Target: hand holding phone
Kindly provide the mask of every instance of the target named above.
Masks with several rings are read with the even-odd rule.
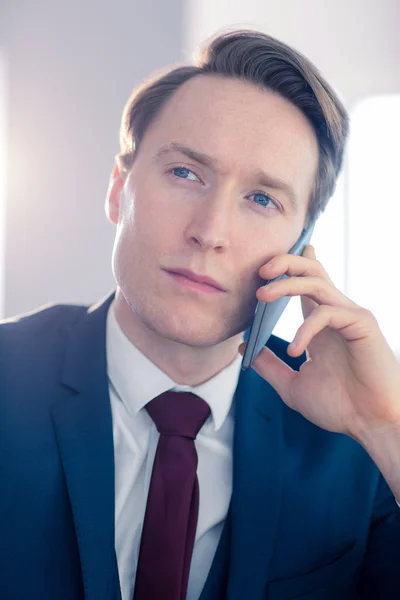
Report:
[[[291,298],[286,296],[269,303],[258,301],[250,331],[241,366],[243,370],[248,370],[251,366],[267,342],[271,334],[288,303]],[[305,247],[309,244],[315,224],[311,223],[307,228],[303,229],[301,236],[289,252],[289,254],[300,256],[303,252]],[[266,281],[266,285],[272,282],[287,278],[288,276],[284,274],[274,279]]]

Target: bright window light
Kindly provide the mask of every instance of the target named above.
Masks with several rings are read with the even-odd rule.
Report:
[[[0,320],[4,315],[4,279],[5,231],[5,207],[6,185],[6,98],[6,71],[4,58],[0,52]]]
[[[400,347],[400,324],[398,267],[400,255],[399,241],[400,237],[399,146],[400,132],[400,95],[387,95],[368,98],[357,105],[351,116],[352,124],[348,160],[348,268],[347,287],[348,295],[357,303],[371,310],[377,318],[383,332],[392,348],[397,351]]]

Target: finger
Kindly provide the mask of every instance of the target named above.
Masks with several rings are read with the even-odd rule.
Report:
[[[301,355],[320,332],[327,327],[337,331],[348,341],[358,341],[369,336],[373,326],[374,318],[369,311],[360,308],[354,309],[339,307],[331,307],[325,305],[317,308],[308,316],[298,330],[292,342],[288,347],[288,352],[292,357]]]
[[[257,298],[264,302],[272,302],[277,299],[286,296],[306,296],[318,304],[354,307],[356,304],[339,291],[333,284],[319,277],[289,277],[281,280],[269,282],[268,284],[259,288],[256,293]]]
[[[296,256],[287,254],[275,256],[267,263],[262,266],[259,270],[259,274],[262,278],[270,280],[285,274],[289,276],[305,277],[309,276],[322,278],[332,283],[332,281],[320,262],[315,259],[315,252],[312,246],[307,246],[302,256]]]
[[[304,249],[302,255],[303,257],[311,259],[316,260],[316,253],[315,249],[313,245],[309,244]]]
[[[284,400],[286,404],[292,408],[290,400],[290,395],[289,391],[292,385],[293,379],[299,374],[292,369],[275,355],[269,348],[264,347],[254,362],[252,368],[274,388],[280,397]],[[246,343],[242,343],[239,348],[241,355],[244,351]]]

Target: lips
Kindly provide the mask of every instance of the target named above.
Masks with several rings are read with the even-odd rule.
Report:
[[[180,275],[185,277],[191,281],[202,284],[205,284],[214,288],[220,291],[228,291],[220,285],[217,281],[210,277],[206,275],[198,274],[194,272],[187,269],[166,269],[170,273]]]

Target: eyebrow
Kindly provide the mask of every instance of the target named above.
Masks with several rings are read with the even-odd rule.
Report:
[[[193,149],[183,144],[175,142],[172,142],[161,147],[156,151],[155,156],[156,160],[157,160],[170,153],[177,152],[184,155],[192,160],[209,168],[216,168],[220,167],[220,162],[215,158],[209,156],[203,153]],[[259,184],[266,187],[284,192],[290,202],[293,211],[297,212],[298,208],[298,204],[295,193],[292,186],[280,179],[269,174],[262,170],[258,170],[253,173],[253,178],[258,180]]]

